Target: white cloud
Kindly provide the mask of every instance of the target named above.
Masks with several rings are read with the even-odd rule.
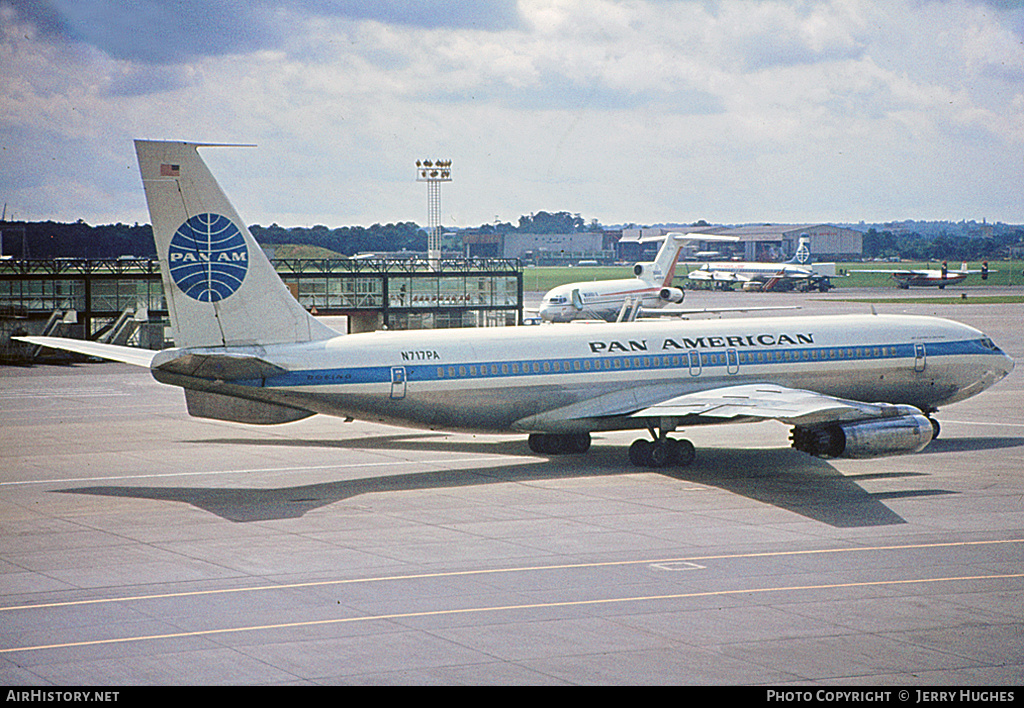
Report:
[[[425,219],[424,193],[413,180],[413,161],[430,155],[454,159],[455,182],[444,189],[445,221],[465,227],[540,210],[569,210],[606,223],[704,219],[728,222],[940,218],[1024,221],[1017,185],[1024,176],[1024,61],[1018,11],[995,2],[843,0],[809,3],[792,0],[526,0],[480,4],[449,0],[433,15],[401,15],[401,2],[324,4],[315,2],[187,3],[204,21],[196,31],[185,14],[153,24],[166,3],[92,2],[73,12],[65,0],[49,5],[0,1],[0,194],[31,219],[146,220],[129,139],[143,137],[259,143],[258,151],[208,151],[207,157],[243,214],[254,223],[342,225]],[[80,29],[116,11],[120,15],[109,27],[132,26],[137,35],[120,44],[115,32]],[[146,55],[146,42],[161,35],[183,42]],[[218,45],[208,39],[236,21],[244,31]]]

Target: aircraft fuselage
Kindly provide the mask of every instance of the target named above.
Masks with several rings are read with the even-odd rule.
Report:
[[[912,405],[926,412],[973,395],[1003,378],[1012,368],[1012,361],[978,330],[955,322],[927,317],[871,315],[838,317],[743,318],[709,321],[658,322],[577,327],[509,328],[425,332],[381,332],[351,335],[297,345],[257,347],[250,353],[287,371],[257,379],[219,381],[154,371],[156,379],[189,388],[299,408],[313,412],[422,427],[484,431],[575,432],[643,427],[644,423],[628,414],[675,395],[754,382],[806,389],[841,398]],[[192,351],[217,354],[217,348]]]
[[[622,308],[624,301],[629,300],[645,309],[653,309],[661,307],[668,302],[659,296],[662,286],[653,285],[637,278],[597,281],[591,284],[579,283],[561,286],[553,289],[546,294],[539,310],[540,316],[546,321],[557,323],[569,322],[580,317],[580,311],[573,303],[573,290],[578,290],[586,311],[595,318],[609,321],[614,320]]]

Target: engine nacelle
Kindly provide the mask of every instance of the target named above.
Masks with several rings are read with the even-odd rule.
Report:
[[[681,303],[686,295],[682,289],[673,287],[664,287],[659,291],[659,296],[662,301],[673,303]]]
[[[831,458],[843,457],[850,458],[867,458],[911,453],[920,451],[933,439],[934,429],[931,421],[923,415],[914,414],[813,428],[794,427],[791,436],[792,446],[796,449],[818,457]]]
[[[643,277],[646,274],[650,273],[653,267],[654,263],[647,263],[639,262],[634,265],[633,270],[635,276],[639,278]]]

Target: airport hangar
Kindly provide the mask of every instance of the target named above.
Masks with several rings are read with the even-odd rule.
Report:
[[[809,247],[816,260],[840,261],[861,259],[863,249],[863,234],[857,230],[828,224],[759,224],[739,226],[687,226],[681,225],[561,234],[515,234],[462,232],[462,238],[466,255],[475,257],[514,258],[539,265],[567,265],[590,260],[605,263],[616,261],[635,262],[653,259],[666,233],[683,231],[694,233],[735,236],[740,240],[732,247],[716,243],[712,246],[724,258],[736,258],[749,261],[767,262],[790,259],[795,253],[802,235],[810,239]],[[703,249],[698,242],[685,257]]]
[[[827,224],[757,224],[727,227],[718,226],[686,227],[687,232],[732,236],[739,239],[735,247],[718,243],[713,244],[715,250],[720,252],[723,258],[734,257],[745,261],[770,262],[791,259],[798,248],[800,237],[808,237],[810,250],[815,260],[836,261],[859,260],[863,252],[863,234],[858,230]],[[620,260],[634,261],[652,258],[665,234],[680,231],[680,226],[624,229],[616,249]]]

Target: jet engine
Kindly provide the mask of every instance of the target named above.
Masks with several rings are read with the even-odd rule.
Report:
[[[932,440],[934,431],[931,421],[923,415],[914,414],[842,424],[808,428],[794,427],[791,434],[792,448],[822,458],[867,458],[918,452]]]
[[[683,301],[685,294],[682,289],[674,287],[664,287],[659,291],[659,296],[662,301],[673,303],[680,303]]]
[[[635,276],[639,278],[650,272],[653,267],[653,263],[645,263],[639,262],[634,265],[633,270]]]

